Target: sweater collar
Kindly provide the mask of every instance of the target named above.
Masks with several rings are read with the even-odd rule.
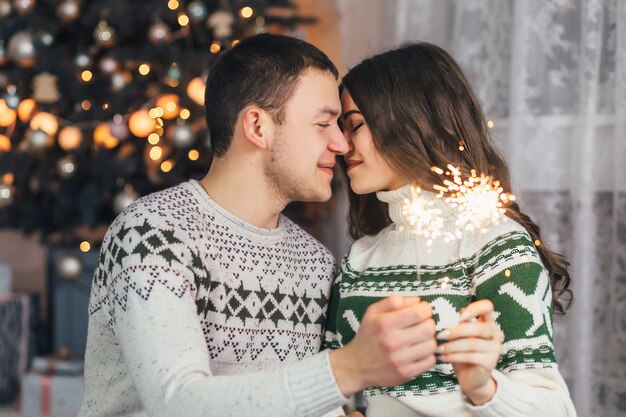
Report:
[[[420,215],[419,221],[428,222],[433,216],[437,216],[445,222],[454,215],[454,210],[433,192],[417,188],[415,193],[416,187],[410,184],[407,184],[397,189],[389,191],[380,191],[375,194],[379,200],[388,204],[390,217],[394,224],[401,227],[411,228],[416,223],[410,220],[417,220],[411,218],[409,206],[414,205],[424,214]]]

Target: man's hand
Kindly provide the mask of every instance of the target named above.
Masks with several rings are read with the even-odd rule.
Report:
[[[369,306],[365,313],[357,333],[352,341],[342,348],[330,352],[331,366],[340,389],[344,395],[348,396],[364,388],[372,386],[392,386],[404,383],[425,371],[435,364],[435,324],[432,318],[432,309],[428,303],[420,301],[418,297],[391,296]]]

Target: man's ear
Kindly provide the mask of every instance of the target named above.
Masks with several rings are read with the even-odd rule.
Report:
[[[243,110],[242,117],[243,133],[247,141],[253,145],[261,149],[267,149],[273,136],[274,122],[270,114],[266,111],[256,106],[249,106]]]

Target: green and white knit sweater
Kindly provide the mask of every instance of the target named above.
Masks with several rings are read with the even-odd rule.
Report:
[[[431,369],[403,385],[392,387],[373,387],[365,391],[369,404],[367,417],[400,416],[483,416],[487,417],[576,416],[566,386],[558,371],[552,343],[552,326],[551,289],[548,274],[531,239],[523,227],[511,220],[490,226],[486,233],[466,232],[462,239],[447,243],[436,239],[430,247],[423,238],[418,238],[402,215],[402,207],[411,196],[410,185],[396,190],[377,193],[378,198],[388,204],[392,224],[376,235],[364,237],[355,242],[343,262],[341,271],[333,286],[324,345],[331,348],[343,346],[354,337],[367,307],[382,298],[394,294],[418,296],[431,304],[438,331],[455,325],[459,318],[459,311],[473,299],[490,299],[495,307],[498,324],[505,335],[502,354],[493,375],[497,382],[497,390],[493,399],[481,407],[472,406],[461,393],[452,366],[446,363],[438,363]],[[447,231],[453,231],[457,212],[430,192],[422,192],[419,198],[441,210]],[[417,267],[420,263],[418,280]]]
[[[237,218],[210,199],[196,181],[190,181],[138,200],[113,222],[104,240],[90,298],[88,335],[85,368],[86,388],[79,416],[161,416],[251,416],[318,417],[328,411],[335,417],[343,412],[337,409],[345,400],[335,382],[327,352],[319,353],[335,262],[324,246],[282,215],[276,229],[260,229]]]

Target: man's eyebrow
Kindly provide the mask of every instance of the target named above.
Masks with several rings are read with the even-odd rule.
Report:
[[[358,110],[351,110],[343,114],[342,118],[345,120],[346,119],[351,115],[354,114],[363,114]]]
[[[336,117],[340,115],[340,111],[334,108],[329,106],[325,106],[325,107],[320,108],[317,112],[315,116],[316,117],[322,116],[327,114],[331,116]]]

